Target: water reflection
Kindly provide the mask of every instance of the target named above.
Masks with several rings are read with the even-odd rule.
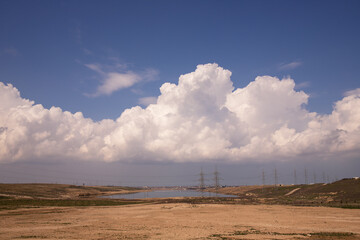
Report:
[[[158,191],[142,192],[135,193],[129,194],[120,194],[108,196],[102,196],[106,198],[119,199],[135,199],[154,198],[161,198],[182,197],[238,197],[234,195],[228,195],[216,193],[200,191],[188,190],[156,190]]]

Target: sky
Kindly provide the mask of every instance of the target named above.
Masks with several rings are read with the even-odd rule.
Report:
[[[266,174],[268,184],[273,180],[276,168],[282,183],[294,183],[294,169],[298,172],[298,182],[305,181],[305,168],[311,182],[358,176],[360,167],[360,81],[359,77],[360,35],[360,1],[109,1],[18,1],[0,0],[0,182],[52,182],[76,184],[169,185],[197,185],[201,167],[206,173],[210,185],[216,167],[221,174],[224,185],[260,184],[263,170]]]

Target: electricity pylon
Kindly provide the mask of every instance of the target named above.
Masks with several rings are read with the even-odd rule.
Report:
[[[199,181],[200,185],[199,183],[199,187],[201,190],[205,189],[205,185],[204,181],[205,183],[204,174],[202,168],[201,168]]]
[[[214,176],[214,186],[217,191],[220,186],[220,180],[219,173],[217,169],[217,167],[215,167]]]
[[[262,184],[264,187],[265,183],[265,173],[263,169],[262,171]]]
[[[265,183],[265,173],[263,169],[262,171],[262,193],[264,191]]]

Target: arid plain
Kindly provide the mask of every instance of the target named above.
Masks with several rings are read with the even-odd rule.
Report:
[[[162,200],[151,199],[146,201],[100,200],[90,194],[101,195],[106,193],[136,191],[142,191],[129,189],[90,187],[80,187],[64,185],[36,185],[44,191],[35,198],[31,198],[25,194],[34,194],[29,190],[34,189],[34,185],[20,186],[2,185],[2,193],[0,217],[0,239],[360,239],[360,210],[355,206],[347,208],[324,206],[301,206],[287,205],[270,202],[265,205],[254,200],[250,202],[239,199],[229,201],[210,198],[181,198]],[[64,194],[51,198],[47,197],[54,189]],[[243,191],[244,197],[250,189],[256,192],[258,188],[248,188],[248,191]],[[11,195],[21,190],[23,195]],[[90,195],[83,195],[86,190]]]
[[[24,209],[10,210],[1,212],[1,239],[359,239],[360,229],[360,209],[343,209],[323,207],[303,207],[272,205],[243,205],[201,204],[197,205],[185,203],[177,204],[147,204],[105,207],[48,207],[33,209]]]

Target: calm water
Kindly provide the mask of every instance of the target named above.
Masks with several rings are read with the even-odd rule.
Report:
[[[234,195],[229,195],[219,194],[208,192],[204,192],[189,190],[160,190],[158,191],[145,192],[141,192],[130,194],[122,194],[107,196],[102,196],[105,198],[126,199],[135,199],[154,198],[160,198],[181,197],[238,197]]]

